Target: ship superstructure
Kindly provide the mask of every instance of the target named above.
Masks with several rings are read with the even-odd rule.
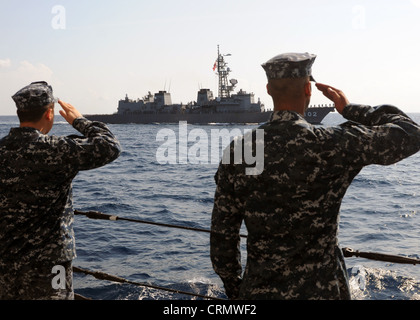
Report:
[[[232,93],[239,82],[235,79],[228,79],[231,71],[224,57],[232,56],[229,54],[221,54],[218,45],[217,56],[213,69],[218,76],[218,96],[214,97],[213,92],[207,88],[203,88],[198,91],[196,100],[185,104],[176,104],[172,103],[171,94],[165,90],[157,92],[153,96],[150,92],[141,99],[132,100],[126,95],[125,99],[119,101],[117,113],[112,115],[91,115],[87,117],[93,120],[103,121],[109,123],[175,123],[179,121],[187,121],[193,123],[223,123],[227,122],[232,123],[259,123],[268,121],[271,111],[266,111],[264,105],[259,98],[256,102],[254,93],[248,93],[241,89],[236,93]],[[309,107],[305,115],[306,120],[311,123],[320,123],[327,114],[335,109],[333,106],[324,106],[320,107]]]
[[[197,100],[186,104],[172,104],[171,96],[169,92],[161,91],[153,95],[149,92],[143,99],[131,100],[126,96],[124,100],[119,100],[118,114],[145,114],[178,113],[184,114],[193,113],[193,114],[200,113],[206,114],[213,113],[232,113],[255,112],[264,112],[265,109],[259,98],[256,103],[254,93],[248,93],[241,89],[235,94],[231,94],[238,82],[237,80],[228,78],[231,71],[224,57],[231,54],[224,55],[220,53],[218,47],[218,56],[213,69],[217,67],[218,83],[218,97],[214,98],[213,92],[209,89],[204,88],[199,90],[197,94]]]

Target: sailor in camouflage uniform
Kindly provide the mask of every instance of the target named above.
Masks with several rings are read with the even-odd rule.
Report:
[[[317,87],[327,97],[333,101],[338,112],[349,121],[335,127],[316,127],[308,123],[303,116],[311,97],[311,68],[316,56],[311,54],[292,54],[280,54],[263,65],[268,78],[267,88],[274,101],[274,111],[269,121],[258,128],[264,130],[264,169],[260,175],[246,175],[246,164],[220,164],[215,177],[217,185],[212,216],[210,251],[213,268],[223,281],[227,296],[232,299],[351,299],[345,263],[337,239],[339,213],[341,202],[349,185],[362,168],[370,164],[390,165],[416,153],[420,148],[420,127],[395,106],[383,105],[375,108],[365,105],[350,104],[342,92],[332,87],[317,83]],[[242,276],[239,232],[243,220],[248,231],[247,244],[247,263]],[[234,142],[224,151],[234,153]]]
[[[62,108],[59,113],[83,136],[52,136],[46,135],[52,127],[54,119],[54,98],[51,86],[44,82],[35,82],[21,89],[12,97],[16,104],[21,127],[12,128],[9,134],[0,140],[0,299],[74,299],[71,262],[76,256],[73,227],[72,180],[80,170],[88,170],[102,166],[116,159],[121,151],[119,142],[104,123],[88,121],[70,104],[57,100]],[[52,282],[65,269],[65,290],[62,279]],[[63,267],[53,272],[55,266]]]

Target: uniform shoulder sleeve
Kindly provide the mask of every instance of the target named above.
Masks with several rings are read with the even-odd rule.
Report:
[[[99,167],[111,162],[119,156],[121,152],[121,147],[119,142],[115,136],[104,123],[91,121],[85,118],[76,118],[73,123],[73,127],[80,132],[84,136],[69,136],[65,138],[67,144],[70,149],[68,154],[71,162],[81,170],[86,170]]]
[[[343,116],[350,121],[339,126],[339,133],[342,139],[339,144],[350,151],[349,158],[353,158],[362,165],[375,164],[379,164],[388,165],[399,161],[414,154],[420,150],[420,126],[397,107],[389,105],[385,105],[374,107],[363,105],[350,104],[343,110]]]

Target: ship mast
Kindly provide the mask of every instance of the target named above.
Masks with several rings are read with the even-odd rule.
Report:
[[[231,70],[227,66],[227,64],[224,59],[225,56],[231,56],[231,54],[220,54],[219,48],[219,44],[218,46],[217,71],[219,77],[219,81],[218,90],[219,98],[228,98],[230,97],[230,93],[234,88],[237,83],[237,79],[231,79],[230,82],[231,85],[228,84],[228,76]]]

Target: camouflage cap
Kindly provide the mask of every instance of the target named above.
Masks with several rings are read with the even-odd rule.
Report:
[[[52,88],[47,82],[43,81],[33,82],[29,85],[21,89],[14,95],[12,97],[16,104],[17,109],[22,111],[27,110],[43,107],[57,101],[54,97]]]
[[[311,74],[312,70],[311,69],[317,55],[306,53],[283,53],[272,58],[262,65],[266,73],[268,79],[298,78],[309,76],[311,81],[315,81]]]

